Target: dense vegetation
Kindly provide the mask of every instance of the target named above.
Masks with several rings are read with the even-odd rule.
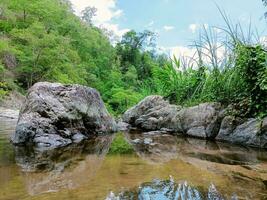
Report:
[[[120,114],[130,106],[136,103],[144,97],[151,94],[161,94],[175,104],[192,105],[202,102],[211,101],[219,101],[226,105],[231,104],[236,108],[238,115],[251,116],[267,116],[267,77],[266,52],[265,47],[252,41],[250,37],[244,37],[242,29],[238,26],[232,26],[226,16],[222,13],[228,29],[223,29],[224,37],[229,39],[221,41],[219,45],[213,30],[204,29],[200,38],[194,45],[197,50],[196,57],[189,59],[194,62],[184,62],[175,58],[171,59],[164,55],[159,55],[156,50],[155,36],[150,30],[139,33],[132,31],[125,34],[121,40],[114,47],[110,42],[105,30],[100,29],[91,24],[91,19],[97,11],[92,8],[86,8],[81,19],[74,15],[69,2],[65,0],[2,0],[0,6],[0,99],[13,90],[17,90],[23,93],[37,81],[50,81],[66,83],[77,83],[97,88],[100,92],[110,111],[116,114]],[[225,44],[223,59],[218,56],[221,44]]]

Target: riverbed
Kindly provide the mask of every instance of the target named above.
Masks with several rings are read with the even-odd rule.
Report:
[[[40,150],[32,148],[13,147],[9,141],[10,135],[15,131],[16,119],[0,118],[0,200],[64,200],[131,199],[249,199],[255,200],[260,199],[267,199],[267,151],[189,138],[178,137],[166,134],[160,134],[156,132],[142,133],[135,131],[123,134],[125,138],[133,147],[134,153],[124,155],[116,154],[109,154],[109,148],[115,135],[99,136],[82,143],[55,150]]]

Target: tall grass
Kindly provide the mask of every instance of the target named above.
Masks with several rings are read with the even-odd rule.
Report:
[[[153,69],[153,83],[156,87],[157,92],[167,98],[172,102],[185,105],[193,105],[201,102],[214,101],[222,102],[224,104],[241,104],[248,107],[248,110],[253,110],[252,107],[254,107],[254,112],[247,111],[246,114],[259,115],[266,116],[267,102],[260,99],[267,99],[266,91],[267,83],[267,73],[266,62],[267,54],[264,47],[259,44],[259,39],[257,31],[252,31],[251,22],[246,30],[240,23],[233,24],[224,11],[219,8],[219,11],[225,23],[225,27],[210,27],[204,26],[200,32],[198,40],[194,41],[192,47],[196,50],[195,54],[190,58],[182,58],[178,59],[174,57],[172,62],[160,68]],[[254,78],[248,79],[247,76],[252,76],[248,71],[253,71],[252,66],[255,68]],[[247,101],[246,105],[240,102]],[[258,99],[253,98],[255,94]],[[253,84],[258,86],[253,88]],[[258,92],[262,95],[256,95]],[[251,88],[249,92],[247,88]]]

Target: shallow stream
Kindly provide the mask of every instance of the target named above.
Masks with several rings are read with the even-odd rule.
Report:
[[[165,134],[132,132],[123,134],[125,138],[132,146],[135,153],[124,155],[113,155],[107,153],[115,135],[97,137],[78,145],[74,145],[56,150],[39,151],[32,148],[25,148],[13,147],[9,142],[9,137],[14,132],[16,121],[0,119],[0,200],[93,200],[102,199],[113,200],[126,199],[163,200],[168,199],[187,200],[210,199],[214,200],[227,199],[250,199],[255,200],[260,199],[267,200],[267,151],[259,150],[189,138],[183,138]]]

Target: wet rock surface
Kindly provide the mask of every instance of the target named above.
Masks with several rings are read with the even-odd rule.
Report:
[[[126,111],[122,118],[125,123],[129,123],[132,127],[136,127],[142,130],[155,131],[160,131],[165,130],[172,133],[181,134],[185,136],[202,138],[207,139],[212,139],[249,146],[264,148],[267,148],[267,117],[264,119],[242,119],[231,116],[227,116],[224,108],[218,103],[209,103],[199,104],[198,106],[183,108],[179,106],[171,105],[160,96],[149,96],[140,102],[140,103]]]
[[[21,109],[15,134],[13,135],[11,139],[14,144],[25,144],[32,143],[37,146],[53,148],[65,146],[73,142],[75,135],[84,135],[84,139],[85,137],[101,133],[115,132],[116,128],[116,124],[113,118],[109,115],[101,98],[99,93],[95,89],[77,85],[64,85],[56,83],[41,82],[34,85],[29,91],[24,105]]]

